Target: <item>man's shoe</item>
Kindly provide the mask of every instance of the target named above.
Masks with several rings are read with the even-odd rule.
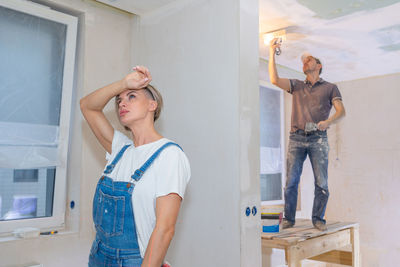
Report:
[[[321,221],[315,221],[317,222],[313,223],[314,227],[315,228],[321,231],[326,231],[327,229],[327,227],[325,223]]]
[[[286,219],[283,219],[282,222],[282,229],[285,229],[290,228],[294,226],[294,223],[291,222]]]

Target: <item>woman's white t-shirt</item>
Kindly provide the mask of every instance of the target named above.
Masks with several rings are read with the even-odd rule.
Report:
[[[191,175],[189,162],[184,152],[178,147],[174,145],[169,146],[162,151],[138,182],[134,181],[131,177],[136,169],[139,169],[162,145],[172,141],[166,138],[163,138],[154,142],[135,147],[131,139],[118,131],[114,131],[114,135],[112,143],[112,150],[111,155],[107,152],[106,157],[109,165],[124,145],[130,144],[120,160],[116,165],[111,173],[106,175],[116,181],[133,182],[135,186],[133,191],[132,200],[136,226],[136,229],[141,256],[144,257],[148,242],[155,226],[156,218],[155,212],[156,208],[156,198],[162,196],[172,193],[176,193],[183,199],[186,187]]]

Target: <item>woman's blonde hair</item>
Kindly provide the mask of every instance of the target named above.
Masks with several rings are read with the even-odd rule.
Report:
[[[154,123],[160,116],[163,105],[163,99],[161,93],[153,86],[150,84],[140,90],[144,90],[147,97],[157,102],[157,106],[154,112]],[[118,107],[117,96],[115,99],[115,105],[117,114],[119,117],[118,111]],[[124,126],[124,127],[126,130],[130,130],[128,127]]]
[[[161,93],[153,86],[149,84],[144,88],[143,88],[148,94],[149,92],[148,96],[150,96],[150,98],[157,102],[157,107],[155,111],[154,112],[154,121],[156,121],[159,117],[160,116],[163,105],[163,99]]]

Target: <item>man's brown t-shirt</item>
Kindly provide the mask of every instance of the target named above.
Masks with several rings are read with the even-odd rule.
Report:
[[[316,123],[328,119],[330,111],[331,110],[333,101],[338,99],[342,101],[342,98],[338,88],[335,84],[327,82],[320,78],[313,86],[307,81],[303,81],[296,79],[290,79],[290,84],[291,88],[288,92],[293,95],[292,103],[291,132],[295,132],[297,130],[305,130],[305,124],[308,122],[312,122]]]

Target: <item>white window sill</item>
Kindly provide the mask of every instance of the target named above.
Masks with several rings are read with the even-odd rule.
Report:
[[[23,240],[36,239],[43,239],[56,238],[61,236],[78,235],[78,232],[76,231],[59,231],[55,234],[44,235],[40,235],[33,237],[29,237],[23,238],[16,236],[13,234],[11,234],[0,236],[0,243],[11,242],[19,241]]]

